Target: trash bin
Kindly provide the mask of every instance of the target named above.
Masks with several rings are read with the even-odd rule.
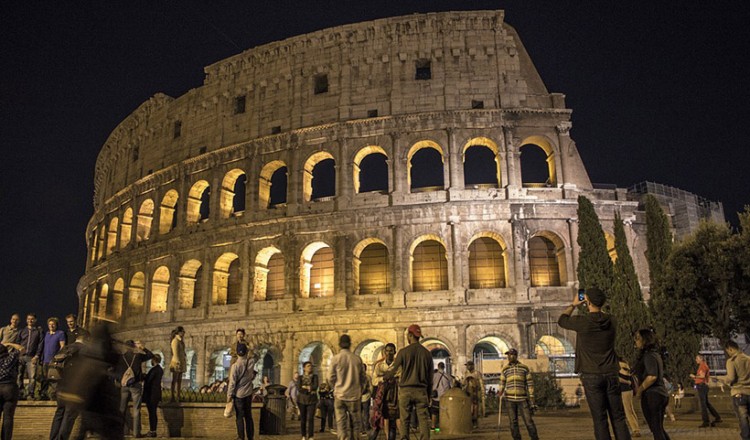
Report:
[[[440,430],[441,434],[470,434],[472,430],[471,405],[471,399],[464,391],[459,388],[451,388],[442,395],[440,399]]]
[[[281,435],[286,434],[286,397],[285,395],[286,387],[282,385],[274,384],[266,387],[267,393],[264,400],[264,405],[261,410],[260,425],[260,433],[270,435]]]

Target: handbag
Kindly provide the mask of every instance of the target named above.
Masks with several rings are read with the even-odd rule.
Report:
[[[226,418],[230,418],[232,417],[234,412],[233,410],[233,406],[234,406],[232,401],[226,403],[224,410],[223,415]]]

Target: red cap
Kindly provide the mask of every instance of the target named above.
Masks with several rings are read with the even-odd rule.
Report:
[[[410,333],[415,336],[420,337],[422,337],[422,334],[420,326],[416,324],[413,324],[408,327],[408,333]]]

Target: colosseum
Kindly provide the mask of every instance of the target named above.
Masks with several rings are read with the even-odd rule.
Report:
[[[121,122],[108,137],[96,161],[94,211],[86,231],[88,251],[86,270],[77,288],[84,324],[101,317],[118,321],[120,337],[138,339],[156,351],[169,354],[169,331],[177,325],[186,327],[189,368],[184,383],[197,388],[227,374],[227,350],[237,328],[247,328],[251,344],[263,361],[256,367],[276,383],[287,383],[302,362],[311,358],[324,375],[340,334],[347,332],[366,363],[373,363],[386,341],[405,346],[405,328],[419,322],[435,359],[446,359],[458,373],[468,358],[486,362],[500,357],[508,347],[517,347],[524,357],[553,357],[564,374],[575,338],[556,326],[556,317],[577,289],[577,196],[584,195],[593,201],[611,245],[615,212],[622,216],[642,284],[647,284],[643,214],[624,188],[593,186],[571,135],[571,113],[562,94],[548,92],[515,30],[505,22],[503,10],[410,15],[336,27],[260,46],[206,67],[204,84],[176,98],[157,93]]]

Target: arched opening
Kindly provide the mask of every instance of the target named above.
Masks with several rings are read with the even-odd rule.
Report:
[[[520,155],[522,182],[523,187],[553,187],[557,185],[556,176],[554,150],[551,145],[545,138],[538,136],[532,136],[523,141],[520,148]]]
[[[307,246],[302,254],[301,263],[301,272],[300,276],[301,296],[305,298],[324,297],[334,296],[334,256],[333,249],[325,243],[321,242],[316,242]]]
[[[476,364],[481,365],[481,361],[485,359],[491,359],[491,360],[504,358],[506,353],[510,347],[508,343],[502,338],[495,336],[488,336],[479,340],[474,346],[472,352],[472,357]]]
[[[262,210],[268,209],[277,205],[285,204],[287,200],[287,168],[283,161],[272,161],[265,165],[261,171],[259,182],[259,208]]]
[[[505,257],[505,251],[502,240],[497,234],[489,233],[485,233],[480,235],[471,242],[469,246],[469,287],[473,289],[506,288],[506,279],[507,271]]]
[[[106,254],[108,255],[115,251],[117,246],[118,226],[118,217],[113,217],[109,224],[107,235],[107,250]]]
[[[165,266],[160,266],[155,271],[152,277],[151,289],[150,290],[151,300],[149,309],[150,313],[164,312],[167,310],[168,294],[170,278],[170,274],[168,268]]]
[[[171,188],[164,196],[161,202],[160,209],[159,232],[160,235],[167,234],[175,228],[177,224],[177,220],[176,209],[179,196],[177,191]]]
[[[574,369],[575,365],[575,351],[573,345],[564,338],[557,336],[545,335],[540,337],[535,346],[535,353],[537,357],[541,356],[545,356],[549,358],[549,370],[554,376],[561,377],[569,377],[575,375]]]
[[[612,235],[605,231],[605,237],[607,250],[610,258],[613,264],[617,261],[617,254],[615,244],[615,239]]]
[[[387,248],[381,240],[373,238],[369,238],[362,241],[355,247],[354,251],[353,266],[353,273],[356,289],[359,294],[367,294],[390,293],[390,278],[389,253]]]
[[[113,319],[117,320],[121,319],[123,310],[124,283],[124,281],[122,278],[118,278],[115,283],[112,292],[112,302],[111,312],[110,312]]]
[[[148,240],[150,237],[154,211],[154,202],[150,199],[145,199],[141,205],[138,214],[136,233],[136,242],[140,242]]]
[[[411,192],[420,192],[441,190],[444,189],[443,150],[436,143],[429,141],[421,141],[414,145],[411,149],[407,157],[409,187]]]
[[[256,257],[254,292],[253,298],[257,301],[272,300],[282,298],[285,292],[285,288],[284,257],[280,250],[275,247],[271,246],[261,250]]]
[[[203,267],[200,261],[193,259],[184,263],[180,271],[179,280],[178,305],[179,309],[189,309],[201,307],[201,300],[203,296]]]
[[[128,289],[128,312],[129,316],[134,316],[142,314],[143,312],[145,296],[145,288],[146,280],[143,272],[136,272],[131,279]]]
[[[245,211],[246,173],[239,169],[233,169],[226,174],[222,182],[220,201],[220,207],[221,217],[225,219]]]
[[[368,367],[368,374],[372,374],[374,364],[381,358],[381,354],[385,344],[378,340],[369,339],[360,343],[355,350],[355,354],[359,356]]]
[[[330,369],[330,364],[333,353],[331,349],[323,342],[314,342],[305,346],[301,351],[299,357],[299,361],[297,371],[302,374],[302,365],[309,360],[313,365],[313,371],[321,380],[321,382],[327,379]]]
[[[388,158],[384,150],[378,146],[368,146],[359,150],[354,158],[353,177],[355,193],[377,192],[388,193]]]
[[[335,167],[335,161],[332,155],[324,150],[309,157],[305,164],[303,174],[303,193],[304,197],[307,202],[335,196],[335,186],[336,182]]]
[[[213,368],[208,370],[210,374],[210,381],[212,384],[217,381],[221,382],[228,377],[229,370],[231,366],[231,356],[229,353],[229,349],[215,350],[210,356],[208,366]]]
[[[214,266],[213,275],[212,305],[217,305],[236,304],[240,302],[241,294],[241,278],[239,257],[233,253],[223,253],[217,260]]]
[[[430,351],[433,361],[433,369],[437,369],[438,364],[442,361],[445,365],[446,369],[446,374],[450,375],[453,374],[452,370],[451,353],[447,345],[441,340],[434,338],[426,338],[421,341],[421,344]]]
[[[210,186],[208,182],[204,180],[200,180],[191,187],[188,195],[187,206],[187,220],[188,224],[195,224],[208,220],[210,213]]]
[[[429,235],[421,237],[412,244],[411,257],[411,261],[412,291],[436,291],[448,289],[448,262],[445,247],[440,238],[436,236]]]
[[[280,381],[280,370],[275,348],[270,347],[262,347],[257,350],[258,360],[255,365],[256,377],[254,381],[259,387],[264,376],[269,378],[269,382],[273,384],[278,384]],[[325,379],[321,377],[320,379],[321,383]]]
[[[532,287],[561,286],[567,281],[565,262],[565,248],[560,239],[553,234],[549,233],[543,233],[530,238],[528,242],[529,267]]]
[[[125,247],[130,243],[131,237],[133,218],[133,212],[132,208],[128,208],[124,211],[122,223],[120,229],[120,247],[121,249]]]
[[[500,186],[500,165],[498,155],[498,147],[494,142],[487,138],[473,138],[464,146],[463,155],[464,177],[464,184],[466,188],[496,188]]]
[[[104,319],[111,319],[111,309],[112,305],[109,296],[109,287],[107,283],[98,282],[97,287],[98,317]]]

